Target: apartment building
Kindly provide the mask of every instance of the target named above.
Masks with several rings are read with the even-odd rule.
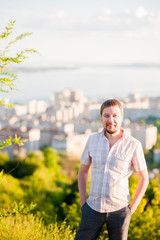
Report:
[[[133,137],[137,138],[142,144],[143,149],[144,149],[148,150],[152,148],[155,144],[157,140],[157,127],[156,127],[153,125],[144,125],[135,123],[133,124],[132,124],[128,127],[131,129],[131,133]]]

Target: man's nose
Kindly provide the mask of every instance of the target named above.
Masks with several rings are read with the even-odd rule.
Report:
[[[114,120],[113,116],[110,116],[109,118],[109,122],[111,122],[111,124]]]

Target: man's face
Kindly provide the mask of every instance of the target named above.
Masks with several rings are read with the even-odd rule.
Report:
[[[119,131],[121,127],[122,119],[123,117],[120,109],[119,106],[115,105],[116,106],[112,106],[104,108],[102,114],[102,119],[103,127],[105,128],[106,132],[110,133],[108,134],[113,134]]]

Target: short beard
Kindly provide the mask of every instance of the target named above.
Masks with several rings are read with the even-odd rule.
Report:
[[[117,132],[119,130],[111,131],[110,131],[105,128],[105,132],[106,132],[112,135],[113,134]]]
[[[114,134],[119,130],[117,129],[113,130],[115,131],[107,130],[107,125],[106,123],[105,132],[107,132],[109,134],[113,135]]]

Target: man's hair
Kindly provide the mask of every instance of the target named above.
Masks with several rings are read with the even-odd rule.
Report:
[[[106,101],[102,103],[100,110],[100,114],[102,117],[102,113],[104,109],[104,108],[112,106],[118,106],[120,109],[122,116],[123,114],[123,108],[121,103],[119,103],[121,102],[115,99],[109,99],[107,100]]]

